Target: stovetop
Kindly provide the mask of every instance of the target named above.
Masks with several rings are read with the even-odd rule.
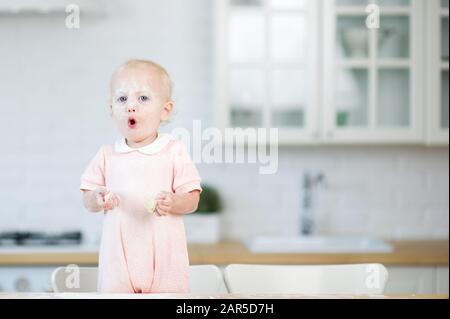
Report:
[[[39,232],[15,231],[9,232],[0,232],[0,247],[31,246],[55,246],[78,245],[82,244],[82,234],[80,231],[64,232],[57,233]]]

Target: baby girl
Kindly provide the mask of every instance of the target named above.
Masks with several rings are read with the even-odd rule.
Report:
[[[103,145],[92,160],[82,175],[80,188],[83,194],[83,202],[86,209],[92,212],[104,211],[104,217],[99,259],[98,292],[136,293],[189,293],[189,261],[182,215],[196,211],[202,189],[200,185],[201,178],[183,143],[169,134],[158,133],[160,124],[169,119],[173,109],[173,102],[171,98],[171,80],[165,69],[154,62],[141,60],[131,60],[122,65],[113,75],[111,83],[111,114],[122,136],[114,145]]]

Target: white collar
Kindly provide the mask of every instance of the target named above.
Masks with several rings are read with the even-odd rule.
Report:
[[[158,133],[157,137],[151,144],[144,146],[140,148],[132,148],[128,146],[124,137],[117,140],[114,147],[115,151],[119,153],[127,153],[135,151],[138,151],[144,154],[149,155],[155,154],[161,151],[170,141],[174,139],[173,135],[162,133]]]

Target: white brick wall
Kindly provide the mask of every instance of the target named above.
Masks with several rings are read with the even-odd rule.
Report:
[[[80,174],[101,144],[115,139],[117,133],[107,113],[108,83],[111,71],[124,60],[131,57],[144,57],[154,59],[167,67],[174,80],[177,114],[166,130],[179,126],[191,127],[192,119],[202,119],[204,128],[212,125],[214,106],[212,102],[212,33],[211,0],[176,1],[141,1],[127,2],[127,8],[111,6],[110,13],[98,16],[85,15],[80,31],[64,29],[64,14],[44,16],[24,15],[0,15],[0,133],[3,138],[0,160],[1,200],[0,230],[18,229],[57,230],[79,228],[85,229],[90,239],[98,237],[102,215],[92,215],[83,210],[78,189]],[[332,147],[284,148],[280,150],[279,173],[273,176],[260,176],[256,165],[198,165],[203,179],[217,186],[222,193],[226,204],[224,215],[224,237],[240,238],[257,234],[295,234],[298,230],[302,174],[304,170],[322,169],[328,180],[328,189],[319,189],[316,210],[318,232],[329,234],[370,234],[393,238],[448,238],[448,195],[449,187],[448,148],[400,147]]]
[[[203,165],[199,166],[205,180],[218,185],[221,189],[228,205],[225,216],[227,228],[226,235],[232,238],[240,238],[255,234],[296,234],[298,230],[298,220],[301,204],[301,180],[304,170],[319,169],[325,173],[328,183],[327,188],[318,189],[316,193],[316,208],[315,212],[318,234],[351,234],[360,235],[367,234],[389,238],[448,238],[449,221],[448,214],[449,169],[447,148],[403,147],[344,147],[322,147],[318,148],[280,149],[280,172],[275,176],[262,176],[258,174],[256,166],[240,167],[221,165],[210,167]]]

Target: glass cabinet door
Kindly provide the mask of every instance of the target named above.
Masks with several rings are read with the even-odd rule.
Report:
[[[371,141],[419,141],[423,136],[420,121],[420,90],[414,89],[418,86],[416,69],[419,65],[421,57],[416,53],[420,34],[416,35],[419,27],[417,16],[421,0],[335,0],[325,2],[326,10],[324,27],[332,36],[324,41],[325,52],[324,81],[329,82],[325,86],[325,108],[328,115],[325,121],[328,138]],[[368,22],[370,14],[379,14],[379,26],[371,26]],[[366,11],[366,9],[376,10],[368,4],[375,4],[379,11]]]
[[[310,138],[317,130],[317,107],[316,96],[320,85],[316,82],[318,63],[318,38],[317,0],[219,0],[222,4],[222,22],[225,26],[218,40],[225,42],[226,54],[221,54],[225,81],[220,87],[225,91],[223,106],[226,110],[227,126],[245,128],[274,127],[279,128],[280,141],[284,131],[292,139]]]
[[[427,89],[429,92],[427,103],[429,105],[428,138],[428,142],[432,144],[443,144],[448,145],[449,141],[449,0],[429,0],[427,9],[428,14],[427,19],[428,38],[427,49],[427,55],[428,83]]]
[[[440,130],[444,131],[448,138],[449,122],[449,0],[441,0],[440,19],[440,65],[440,83],[441,81],[440,90]]]
[[[262,0],[230,0],[231,6],[236,10],[231,10],[227,24],[228,30],[228,53],[227,57],[228,89],[229,118],[232,126],[241,127],[260,127],[264,126],[264,109],[266,108],[264,95],[266,90],[265,81],[265,73],[263,67],[265,58],[266,38],[266,20]]]

